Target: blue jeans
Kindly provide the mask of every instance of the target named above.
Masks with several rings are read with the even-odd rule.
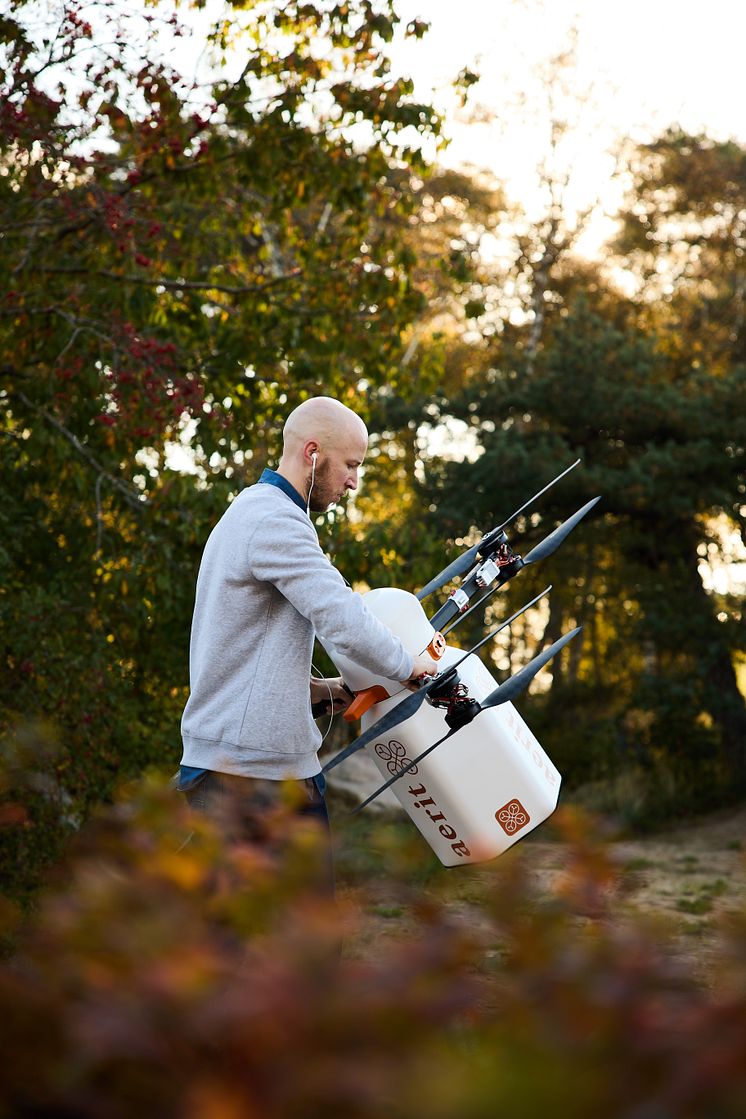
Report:
[[[227,842],[247,842],[270,846],[277,851],[277,835],[271,834],[267,824],[268,813],[282,802],[285,782],[245,777],[205,770],[192,784],[182,790],[191,809],[204,815],[218,825]],[[322,841],[319,846],[318,864],[314,869],[314,884],[323,896],[334,897],[334,877],[329,819],[325,797],[326,780],[321,772],[316,777],[291,782],[297,787],[298,802],[292,810],[295,815],[317,821],[322,833]]]

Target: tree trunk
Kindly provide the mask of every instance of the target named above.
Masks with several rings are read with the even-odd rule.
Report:
[[[560,595],[556,593],[549,596],[549,615],[541,643],[540,648],[543,648],[553,643],[562,635],[564,620],[564,611]],[[551,673],[552,681],[550,687],[550,693],[553,689],[561,687],[563,680],[563,652],[551,661]]]

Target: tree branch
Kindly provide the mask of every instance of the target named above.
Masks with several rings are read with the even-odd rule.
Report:
[[[271,286],[300,277],[301,269],[297,268],[288,273],[274,276],[260,284],[252,285],[228,285],[207,281],[171,280],[164,278],[152,279],[142,276],[122,274],[104,270],[92,270],[80,267],[61,267],[57,268],[40,268],[39,272],[46,274],[84,275],[117,281],[122,283],[155,288],[160,287],[169,290],[191,290],[214,291],[234,295],[260,294]]]
[[[129,505],[134,508],[140,509],[149,503],[135,486],[128,482],[113,475],[104,468],[87,448],[81,442],[78,437],[47,411],[43,406],[35,404],[20,390],[16,390],[16,394],[28,408],[40,415],[66,439],[75,449],[82,458],[98,473],[99,477],[105,479],[122,494]],[[100,484],[97,480],[97,494]]]

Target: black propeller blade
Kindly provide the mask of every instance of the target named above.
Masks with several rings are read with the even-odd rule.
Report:
[[[600,495],[591,500],[573,515],[555,529],[526,555],[523,560],[524,565],[542,560],[554,553],[577,524],[596,504],[600,499]]]
[[[513,699],[523,692],[528,685],[543,667],[567,644],[582,630],[580,626],[561,637],[548,648],[534,658],[521,670],[487,696],[480,704],[482,710],[497,706]]]
[[[483,710],[496,706],[513,699],[523,692],[536,675],[548,662],[554,656],[581,631],[582,626],[576,628],[556,641],[548,648],[534,658],[520,671],[497,688],[482,701],[474,717]],[[354,809],[351,814],[355,814],[359,812],[393,784],[417,765],[429,754],[459,730],[460,726],[452,729],[443,737],[424,751],[395,774],[383,784],[363,802]]]
[[[482,541],[480,542],[461,555],[438,574],[423,588],[415,596],[421,601],[451,580],[464,574],[472,567],[477,557]]]
[[[564,477],[578,465],[582,460],[578,459],[567,468],[513,513],[493,531],[497,531],[504,528],[509,524],[522,512],[554,485]]]
[[[443,683],[448,673],[443,673],[433,678],[431,682],[412,693],[383,716],[343,750],[329,761],[321,771],[325,774],[367,744],[374,738],[404,721],[417,711],[435,685]],[[455,669],[448,671],[452,674]]]
[[[489,633],[452,665],[406,698],[384,715],[323,767],[322,772],[325,774],[375,738],[409,718],[419,709],[428,694],[454,674],[461,663],[514,621],[550,591],[551,585]]]
[[[350,814],[357,814],[398,780],[410,771],[430,753],[454,734],[458,728],[453,728],[444,736],[397,772],[356,807]]]

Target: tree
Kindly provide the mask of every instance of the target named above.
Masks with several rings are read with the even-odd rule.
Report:
[[[176,762],[179,712],[185,695],[187,637],[197,559],[205,536],[231,493],[278,451],[279,418],[308,394],[327,392],[366,408],[364,386],[397,385],[406,331],[422,301],[409,280],[413,259],[395,224],[380,219],[412,208],[408,179],[425,168],[418,143],[440,129],[434,110],[414,100],[409,82],[391,77],[386,51],[397,21],[391,3],[228,5],[212,36],[219,52],[236,36],[246,45],[246,66],[235,81],[219,76],[208,91],[191,87],[167,64],[158,10],[134,10],[113,0],[87,17],[79,5],[59,2],[48,13],[24,2],[2,21],[2,74],[0,368],[0,455],[8,485],[3,511],[3,595],[0,599],[5,668],[0,714],[5,731],[26,713],[53,719],[61,742],[51,774],[59,821],[73,823],[121,777],[151,760]],[[31,823],[7,858],[34,867],[30,852],[40,834]],[[186,446],[192,476],[170,469],[174,446]],[[40,814],[52,795],[48,787],[37,799]],[[132,65],[131,41],[142,47],[141,59]]]
[[[437,385],[459,391],[465,374],[456,357],[466,349],[460,340],[472,327],[471,319],[482,310],[484,271],[480,249],[505,201],[500,191],[489,178],[436,167],[413,184],[414,210],[407,214],[388,213],[384,217],[407,247],[413,263],[411,281],[422,305],[408,332],[397,383],[383,386],[371,394],[371,449],[365,464],[365,484],[355,502],[355,517],[335,523],[331,546],[369,586],[394,585],[412,589],[425,584],[443,563],[444,539],[430,528],[430,500],[415,483],[432,451],[434,433],[430,428],[426,405]]]
[[[640,279],[640,295],[649,302],[660,301],[662,322],[668,324],[670,343],[677,334],[682,344],[681,362],[697,361],[719,376],[746,359],[745,321],[746,291],[743,258],[746,251],[746,149],[733,141],[715,141],[705,135],[692,136],[673,127],[652,143],[638,146],[631,155],[632,187],[624,209],[616,248],[629,262]]]
[[[742,370],[725,381],[694,369],[686,380],[660,349],[657,339],[636,326],[637,308],[630,304],[624,329],[580,298],[558,319],[530,376],[522,365],[520,352],[472,381],[458,401],[442,401],[442,414],[457,414],[470,421],[483,449],[474,463],[454,464],[429,480],[440,487],[444,522],[465,514],[485,529],[537,487],[541,470],[549,476],[580,455],[584,466],[541,504],[541,523],[558,519],[596,493],[602,493],[605,519],[585,524],[564,548],[573,555],[562,579],[554,579],[558,627],[588,622],[581,660],[556,675],[542,720],[561,768],[564,754],[573,778],[640,761],[660,777],[665,773],[672,804],[691,804],[744,791],[746,776],[746,710],[736,685],[731,655],[735,634],[721,623],[697,572],[697,547],[703,536],[703,520],[726,507],[734,480],[734,446],[742,445],[746,378]],[[596,758],[577,739],[578,722],[587,729],[595,722]]]
[[[543,572],[522,575],[525,598],[551,577],[554,587],[543,640],[552,641],[567,626],[583,620],[586,633],[553,667],[551,686],[533,702],[533,718],[572,782],[632,769],[643,773],[639,815],[648,813],[656,784],[667,790],[654,810],[681,810],[743,793],[746,770],[743,748],[746,717],[733,662],[744,647],[739,599],[706,591],[697,566],[702,555],[717,551],[721,533],[743,526],[744,374],[740,363],[743,153],[736,146],[672,134],[640,150],[632,161],[633,186],[615,256],[609,261],[637,272],[641,288],[633,301],[621,296],[605,268],[573,257],[573,234],[563,207],[564,179],[545,176],[550,202],[545,221],[523,219],[525,247],[504,277],[506,298],[483,267],[472,289],[473,305],[483,304],[472,333],[450,331],[443,379],[433,400],[412,404],[412,416],[465,425],[472,461],[428,463],[418,504],[431,506],[427,535],[471,543],[580,454],[584,465],[513,530],[519,550],[595,493],[603,493],[604,522],[586,523]],[[496,656],[502,668],[515,667],[539,636],[526,625],[506,637]],[[481,631],[481,619],[460,635],[464,643]],[[497,229],[512,219],[508,212],[491,217]],[[558,119],[555,140],[570,126]]]

